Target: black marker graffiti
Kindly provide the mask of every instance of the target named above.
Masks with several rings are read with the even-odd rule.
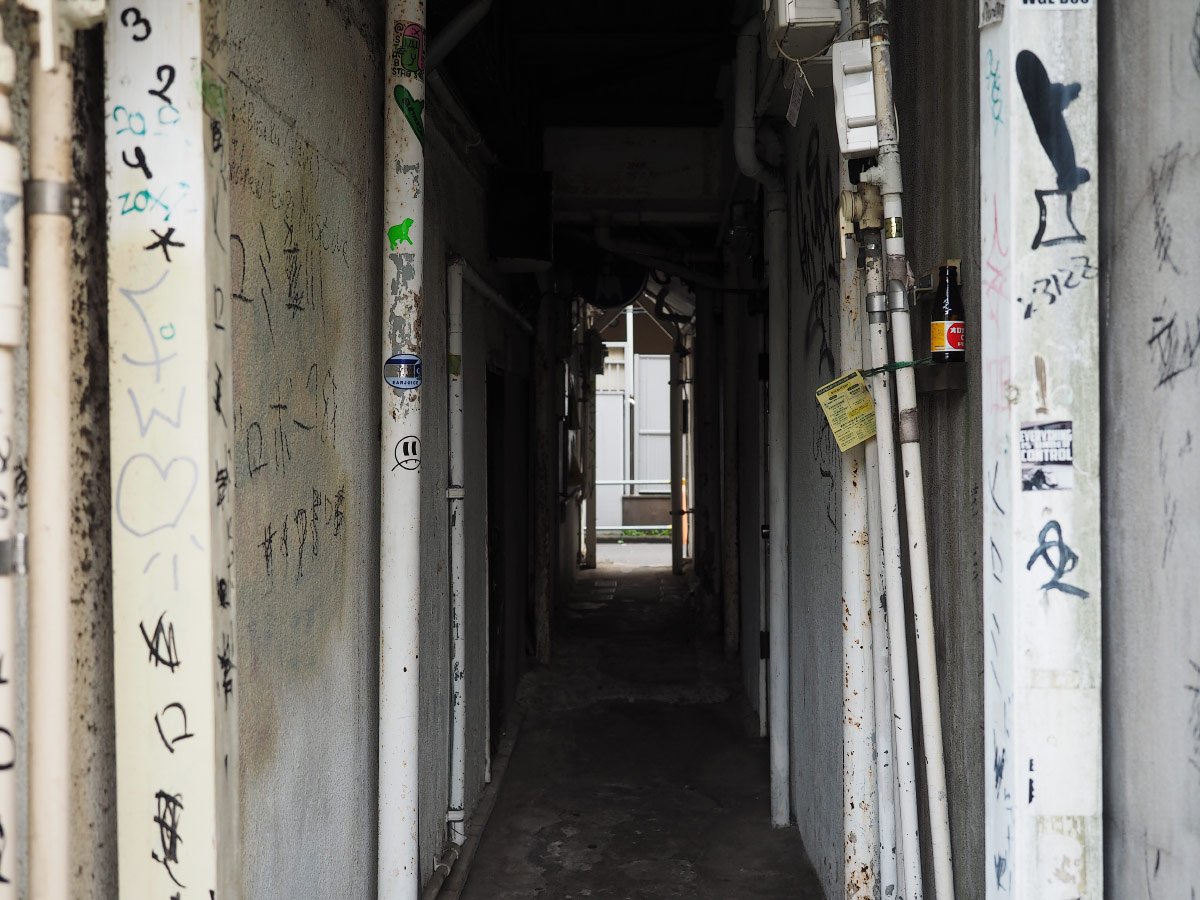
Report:
[[[1075,150],[1065,118],[1065,110],[1081,93],[1080,83],[1063,84],[1051,81],[1041,60],[1030,50],[1022,50],[1016,58],[1016,75],[1037,134],[1045,152],[1057,174],[1057,190],[1034,190],[1040,216],[1039,228],[1032,244],[1032,249],[1069,242],[1081,242],[1085,239],[1074,224],[1071,214],[1071,201],[1074,190],[1090,179],[1090,171],[1076,164]]]
[[[1030,571],[1037,560],[1042,559],[1054,572],[1049,581],[1041,586],[1042,590],[1057,590],[1081,598],[1087,598],[1089,593],[1079,587],[1063,583],[1062,577],[1075,569],[1079,556],[1063,541],[1061,526],[1055,519],[1045,524],[1039,535],[1040,543],[1028,560],[1026,568]],[[1051,561],[1050,551],[1056,551],[1057,561]]]
[[[148,38],[152,31],[149,20],[145,19],[136,7],[130,7],[123,10],[120,15],[121,24],[130,28],[135,28],[139,26],[143,29],[141,33],[132,35],[132,39],[136,42],[140,42],[144,41]]]
[[[150,229],[158,240],[144,247],[143,249],[149,251],[156,249],[162,249],[167,262],[172,262],[169,253],[169,248],[174,247],[184,247],[185,245],[181,242],[172,241],[171,238],[174,233],[175,229],[172,227],[167,229],[165,234],[160,234],[156,229]]]
[[[161,83],[160,87],[156,89],[149,89],[148,93],[159,98],[167,105],[172,105],[171,101],[166,92],[172,85],[175,79],[175,70],[173,66],[168,64],[158,66],[156,76]]]
[[[160,790],[156,794],[157,812],[153,819],[159,830],[160,854],[152,849],[151,858],[162,865],[173,882],[182,889],[187,887],[176,878],[171,866],[179,862],[178,851],[182,840],[179,829],[183,806],[181,794],[172,795]]]
[[[1157,328],[1146,344],[1153,348],[1157,370],[1156,389],[1170,382],[1183,373],[1195,369],[1200,358],[1200,312],[1194,318],[1186,317],[1181,321],[1176,313],[1166,322],[1162,316],[1156,316],[1151,320]]]
[[[232,672],[236,667],[232,661],[233,655],[232,641],[229,633],[222,633],[222,646],[217,655],[217,659],[222,673],[222,680],[221,685],[223,693],[225,709],[228,710],[228,701],[233,689],[233,681]]]
[[[173,623],[164,624],[165,610],[158,619],[152,636],[148,634],[143,623],[138,625],[149,652],[149,660],[154,662],[155,666],[164,665],[172,672],[181,664],[176,645]]]
[[[154,720],[159,734],[162,741],[170,753],[175,753],[174,745],[180,741],[194,737],[194,734],[188,731],[186,711],[181,703],[173,702],[164,707],[160,713],[155,714]],[[163,725],[170,711],[176,711],[180,720],[177,733],[169,739]]]

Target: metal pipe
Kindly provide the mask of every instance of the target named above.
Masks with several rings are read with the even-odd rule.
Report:
[[[920,843],[917,810],[917,793],[912,718],[900,532],[898,490],[895,465],[894,423],[889,374],[884,372],[871,377],[875,407],[879,497],[883,512],[882,533],[884,561],[885,603],[893,604],[887,617],[893,716],[892,722],[894,761],[897,770],[903,865],[903,900],[922,900]],[[886,296],[882,291],[882,261],[878,256],[879,241],[877,233],[863,242],[868,248],[866,279],[870,335],[871,364],[874,369],[888,362]]]
[[[596,376],[592,364],[591,351],[595,343],[588,338],[588,333],[585,329],[583,347],[586,357],[583,375],[583,421],[582,425],[585,517],[584,527],[585,535],[583,569],[594,569],[597,563],[596,548],[596,484],[595,480],[596,464]],[[585,327],[591,315],[585,313]]]
[[[8,449],[0,467],[0,547],[5,548],[8,562],[0,576],[0,665],[8,661],[0,686],[0,728],[8,739],[8,746],[0,747],[0,761],[13,763],[0,770],[0,821],[4,823],[4,836],[7,846],[18,847],[18,832],[16,762],[22,743],[16,720],[16,697],[20,682],[14,669],[16,658],[16,620],[14,577],[20,564],[15,523],[15,461],[12,451],[15,445],[15,352],[22,340],[22,316],[24,300],[25,239],[21,155],[13,140],[12,108],[9,97],[16,80],[15,52],[3,36],[3,25],[0,21],[0,195],[5,201],[2,226],[9,239],[6,252],[0,259],[0,443]],[[16,852],[0,858],[0,899],[11,900],[17,896]]]
[[[955,897],[937,667],[933,609],[915,375],[911,366],[897,370],[896,381],[911,585],[924,749],[934,881],[937,900],[951,900]],[[904,231],[898,126],[894,104],[886,0],[870,0],[870,21],[873,79],[879,138],[878,165],[862,175],[862,180],[879,186],[884,205],[884,231],[887,262],[889,305],[892,315],[892,341],[896,362],[912,361],[911,325],[905,290],[908,278]]]
[[[842,697],[843,888],[846,900],[868,900],[876,894],[879,867],[878,808],[874,801],[875,753],[875,712],[872,613],[865,447],[860,444],[841,453],[840,492],[841,525],[842,651],[843,662]],[[841,372],[853,371],[863,365],[860,287],[854,253],[841,260],[842,299],[840,308],[838,365]],[[841,162],[842,174],[845,180],[845,161]]]
[[[768,687],[772,824],[779,828],[791,823],[789,780],[790,772],[788,523],[787,512],[788,488],[788,355],[789,321],[787,251],[786,196],[782,179],[777,170],[760,160],[755,145],[754,96],[762,17],[753,16],[739,32],[735,69],[734,150],[741,173],[763,184],[766,191],[766,225],[769,335],[768,348],[769,413],[768,418],[768,626],[769,638]]]
[[[683,480],[682,375],[682,349],[678,339],[671,352],[669,365],[670,443],[671,516],[672,572],[677,575],[682,574],[683,568]]]
[[[740,643],[740,600],[738,474],[738,424],[737,420],[740,348],[740,337],[737,323],[740,315],[737,307],[727,294],[723,301],[721,406],[722,448],[722,567],[724,610],[724,645],[726,656],[732,658],[737,654]],[[727,254],[727,280],[735,279],[733,252]]]
[[[464,263],[456,259],[448,266],[447,277],[449,484],[446,492],[450,530],[451,643],[452,647],[450,729],[451,748],[449,806],[447,817],[450,845],[461,845],[465,838],[466,748],[466,689],[467,683],[465,565],[465,481],[463,319],[463,299]]]
[[[61,385],[63,360],[71,353],[71,219],[68,208],[42,208],[28,210],[29,296],[29,614],[29,746],[37,751],[29,756],[29,876],[32,895],[49,900],[65,900],[69,895],[70,866],[64,865],[64,845],[72,831],[70,739],[72,636],[70,608],[71,506],[71,411],[69,393]],[[42,68],[40,59],[33,59],[30,87],[30,178],[47,186],[46,193],[68,197],[72,177],[73,111],[73,75],[71,63],[61,56],[52,72]]]
[[[387,55],[391,64],[385,67],[384,225],[389,234],[380,236],[384,292],[382,314],[382,356],[385,379],[382,389],[379,720],[378,891],[379,900],[416,900],[421,889],[418,844],[419,751],[421,556],[421,488],[420,443],[422,435],[421,370],[421,323],[423,316],[424,190],[425,0],[388,0]]]
[[[898,898],[902,894],[898,880],[896,787],[892,729],[893,717],[888,630],[887,594],[885,588],[885,550],[882,539],[883,518],[879,486],[879,451],[877,439],[865,443],[866,481],[868,488],[868,531],[870,538],[871,629],[872,639],[875,736],[875,790],[879,835],[879,897],[884,898]],[[870,367],[870,324],[864,316],[862,322],[865,339],[862,348],[864,366]]]

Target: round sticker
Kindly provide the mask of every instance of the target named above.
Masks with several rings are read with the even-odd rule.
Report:
[[[384,364],[384,378],[386,383],[396,389],[405,390],[418,388],[421,384],[422,365],[419,356],[408,354],[398,354],[389,358]]]

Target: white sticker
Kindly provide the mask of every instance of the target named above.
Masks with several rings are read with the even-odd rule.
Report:
[[[1096,0],[1007,0],[1013,5],[1028,10],[1046,10],[1050,11],[1069,10],[1085,10],[1094,9],[1096,5]]]
[[[1001,23],[1004,17],[1006,0],[980,0],[979,9],[980,13],[979,18],[979,27],[982,28],[986,26]]]
[[[389,358],[384,364],[384,378],[386,383],[395,389],[406,390],[418,388],[421,384],[422,366],[419,356],[408,354],[397,354]]]
[[[1021,429],[1020,447],[1023,491],[1060,490],[1073,490],[1074,471],[1073,466],[1073,426],[1071,420],[1039,423],[1023,423]]]

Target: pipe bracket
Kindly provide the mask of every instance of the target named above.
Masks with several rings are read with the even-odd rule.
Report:
[[[8,539],[0,540],[0,575],[8,575],[12,574],[23,575],[27,574],[27,538],[25,534],[19,533]]]
[[[71,183],[45,180],[27,180],[25,184],[25,211],[27,215],[44,214],[66,216],[73,216],[73,195]]]

